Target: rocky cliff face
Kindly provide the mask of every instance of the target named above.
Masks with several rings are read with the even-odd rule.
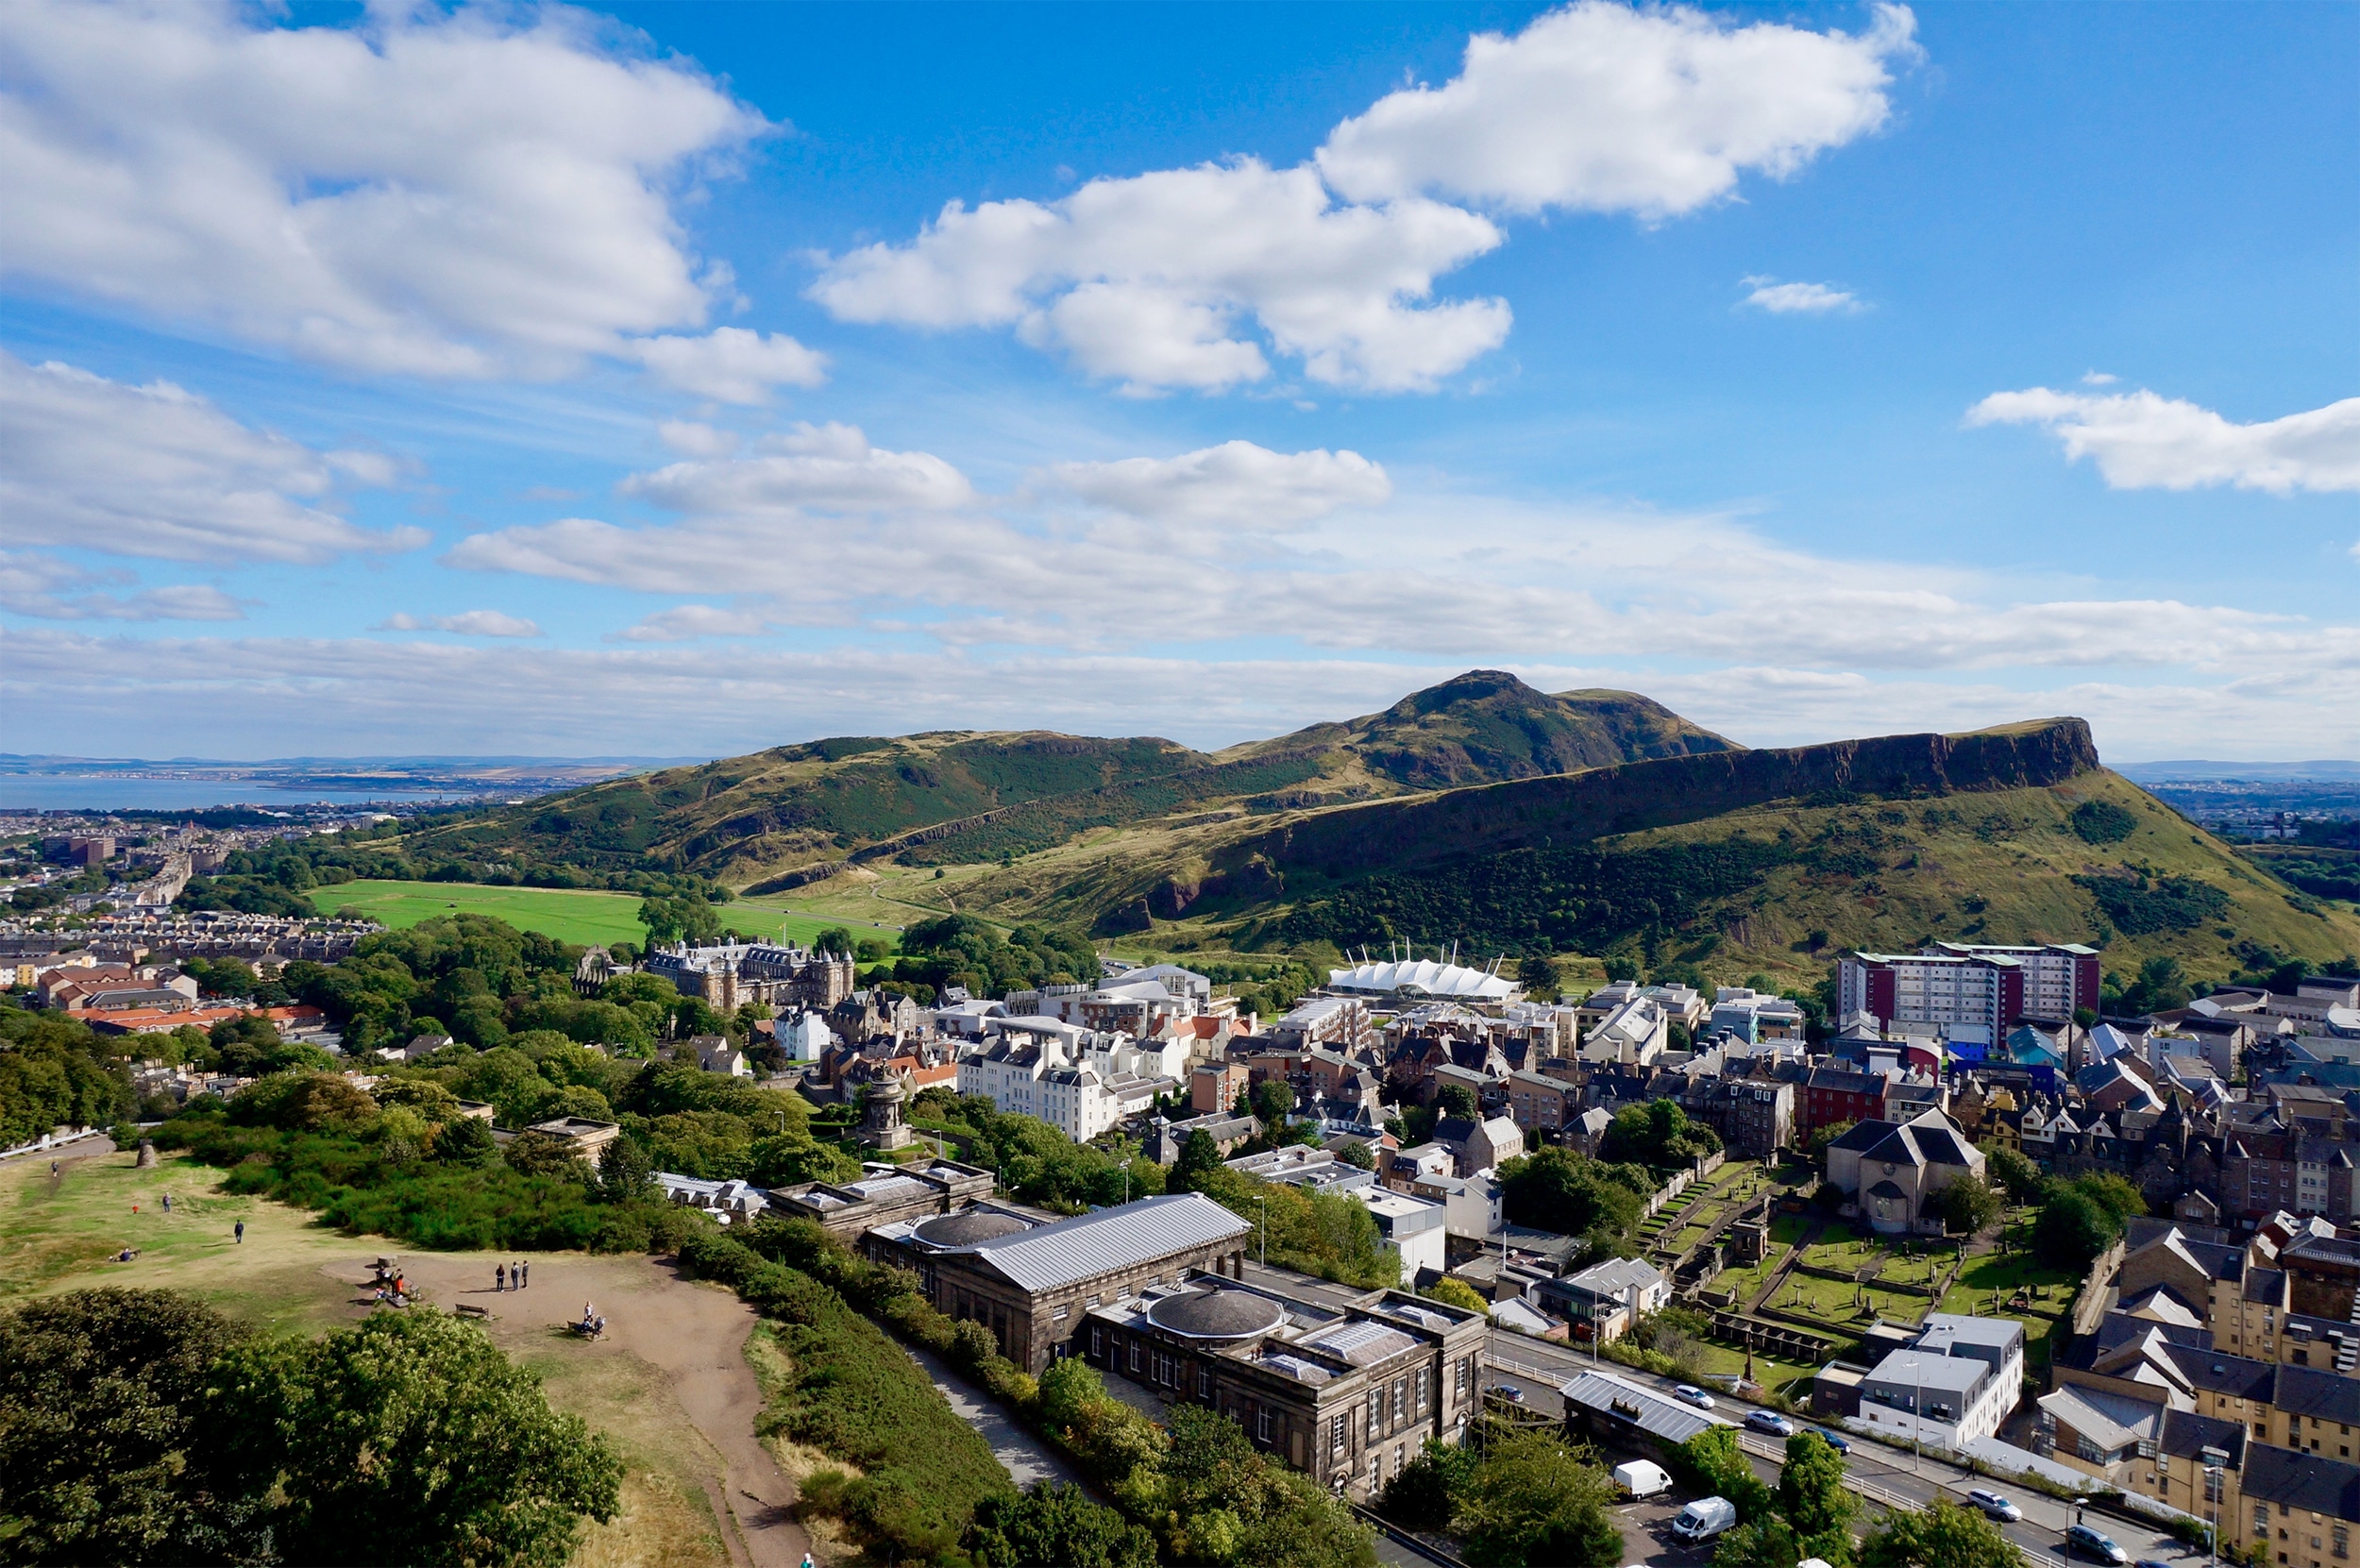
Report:
[[[1218,852],[1216,870],[1239,872],[1258,860],[1280,874],[1300,868],[1334,880],[1459,855],[1562,844],[1690,822],[1778,801],[1818,796],[1867,795],[1917,796],[2041,786],[2061,783],[2100,766],[2085,721],[2067,717],[1957,735],[1927,733],[1854,740],[1805,748],[1713,751],[1328,810],[1233,842]]]

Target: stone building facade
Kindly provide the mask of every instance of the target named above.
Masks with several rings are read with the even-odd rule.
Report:
[[[1293,1296],[1258,1269],[1254,1285],[1196,1277],[1090,1310],[1081,1352],[1094,1364],[1236,1420],[1257,1447],[1355,1500],[1371,1497],[1417,1457],[1427,1439],[1457,1443],[1480,1403],[1486,1318],[1399,1291],[1373,1291],[1357,1303],[1339,1307],[1326,1291]]]
[[[991,1329],[1004,1356],[1027,1373],[1038,1374],[1055,1359],[1072,1352],[1086,1314],[1102,1306],[1196,1274],[1235,1277],[1241,1270],[1253,1225],[1199,1193],[1158,1196],[1046,1224],[1012,1206],[983,1205],[934,1218],[916,1217],[869,1229],[860,1242],[866,1256],[915,1271],[931,1304],[952,1318],[981,1323]]]

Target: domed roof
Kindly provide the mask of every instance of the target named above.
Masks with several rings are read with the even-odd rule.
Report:
[[[1242,1339],[1275,1328],[1285,1314],[1278,1302],[1247,1291],[1214,1288],[1163,1298],[1150,1306],[1147,1316],[1158,1327],[1186,1337],[1205,1339]]]
[[[949,1248],[969,1245],[1030,1228],[1023,1221],[1008,1214],[980,1209],[971,1209],[959,1213],[940,1216],[922,1222],[913,1232],[914,1239],[933,1246]]]

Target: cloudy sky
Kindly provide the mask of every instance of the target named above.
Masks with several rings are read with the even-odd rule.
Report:
[[[1505,666],[1545,687],[1627,686],[1752,745],[2083,714],[2111,760],[2360,755],[2360,8],[2318,5],[1520,6],[363,8],[9,0],[0,21],[0,750],[93,754],[725,753],[829,733],[1032,726],[1221,744],[1370,709],[1463,667]]]

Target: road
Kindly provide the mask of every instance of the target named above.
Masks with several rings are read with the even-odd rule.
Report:
[[[2074,1518],[2073,1505],[2033,1491],[1984,1477],[1928,1456],[1917,1458],[1853,1435],[1846,1468],[1864,1496],[1888,1508],[1919,1508],[1938,1497],[1960,1503],[1969,1489],[1981,1487],[2001,1492],[2025,1513],[2022,1522],[2001,1526],[2039,1568],[2063,1557],[2063,1533]],[[1589,1356],[1552,1343],[1493,1330],[1486,1357],[1504,1378],[1540,1381],[1554,1405],[1554,1389],[1580,1370],[1596,1368],[1633,1382],[1669,1391],[1677,1381],[1613,1362],[1594,1363]],[[2132,1559],[2194,1564],[2205,1562],[2207,1555],[2149,1526],[2111,1514],[2092,1512],[2087,1522],[2118,1543]],[[1740,1430],[1740,1443],[1767,1479],[1773,1480],[1784,1449],[1780,1439]],[[1715,1391],[1715,1412],[1739,1420],[1757,1406]]]

